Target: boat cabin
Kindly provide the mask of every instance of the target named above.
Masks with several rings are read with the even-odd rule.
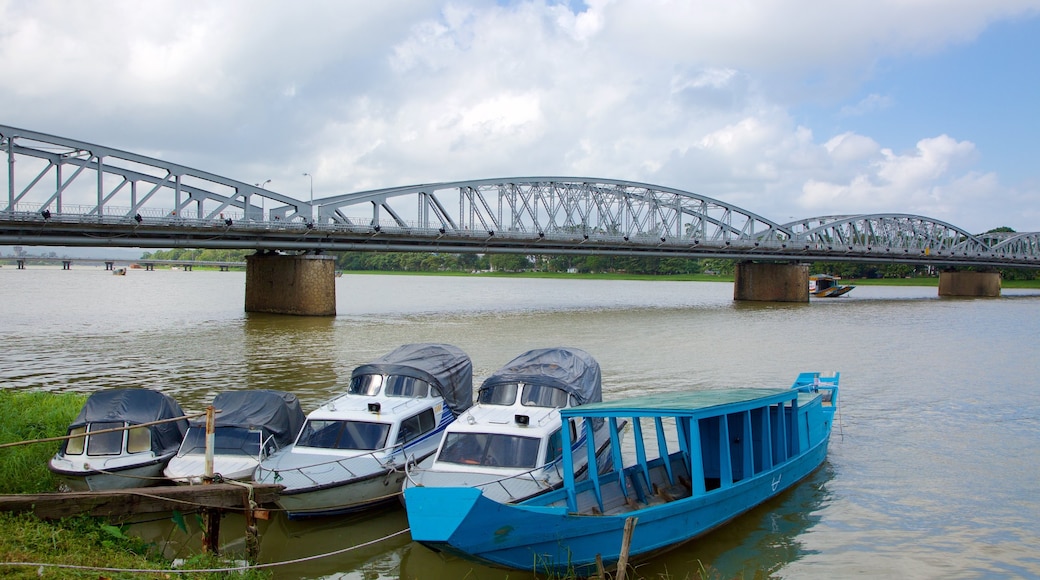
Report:
[[[49,469],[60,479],[62,487],[74,490],[120,489],[158,484],[163,469],[175,453],[189,424],[180,406],[172,397],[154,390],[141,388],[123,388],[98,391],[90,396],[68,430],[70,436],[49,463]]]
[[[470,409],[461,420],[446,432],[434,465],[440,467],[478,466],[482,468],[507,469],[527,471],[541,465],[555,462],[562,455],[561,442],[561,424],[555,412],[576,403],[576,399],[565,391],[551,386],[517,382],[496,385],[480,391],[476,406]]]

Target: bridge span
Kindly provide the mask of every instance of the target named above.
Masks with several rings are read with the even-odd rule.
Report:
[[[817,216],[781,223],[711,197],[667,187],[616,179],[573,177],[510,177],[410,185],[306,200],[197,169],[96,144],[0,125],[0,151],[6,155],[6,199],[0,203],[0,245],[254,249],[266,255],[276,251],[318,255],[328,251],[448,252],[607,255],[734,259],[759,263],[795,264],[816,261],[924,264],[940,267],[1040,268],[1040,232],[1009,234],[974,234],[949,223],[919,215],[897,214]]]

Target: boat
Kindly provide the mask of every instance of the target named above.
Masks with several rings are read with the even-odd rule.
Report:
[[[116,268],[112,270],[113,275],[120,276],[125,276],[127,271],[127,269],[123,267],[119,267],[121,268]]]
[[[516,504],[489,500],[479,489],[468,487],[411,487],[404,492],[412,538],[426,547],[492,566],[578,577],[596,573],[598,560],[607,568],[617,567],[623,553],[634,561],[670,549],[706,533],[790,488],[818,468],[825,460],[838,398],[839,374],[801,373],[790,388],[740,388],[648,394],[636,398],[578,406],[560,411],[565,421],[578,420],[587,433],[594,421],[605,421],[610,429],[611,451],[617,468],[593,477],[575,478],[568,430],[564,430],[564,486]],[[623,418],[632,422],[633,449],[620,448],[617,422]]]
[[[179,404],[169,395],[145,388],[122,388],[97,391],[90,395],[68,430],[69,437],[49,462],[49,470],[57,476],[61,491],[95,491],[144,487],[164,482],[163,469],[175,454],[188,427],[188,422]]]
[[[250,481],[260,461],[293,442],[301,429],[305,417],[297,397],[291,393],[273,390],[243,390],[218,393],[212,402],[215,413],[212,452],[212,474],[224,480]],[[178,484],[201,484],[206,471],[206,420],[192,420],[177,453],[164,468],[164,476]]]
[[[840,278],[824,274],[819,274],[809,276],[809,292],[811,296],[818,297],[837,297],[846,294],[856,287],[853,285],[843,285],[839,283]]]
[[[255,482],[284,485],[277,503],[292,518],[333,515],[362,510],[386,502],[399,500],[406,462],[421,462],[434,453],[444,430],[457,416],[472,405],[472,361],[461,349],[446,344],[406,344],[385,355],[354,369],[346,392],[309,413],[295,443],[262,460],[254,475]]]
[[[521,354],[484,380],[478,391],[477,402],[446,429],[436,454],[417,466],[408,466],[403,488],[418,486],[441,487],[473,487],[481,490],[487,498],[502,502],[516,502],[561,486],[563,475],[560,465],[563,422],[559,410],[602,400],[600,364],[588,353],[580,349],[556,347],[531,350]],[[587,443],[584,435],[577,436],[577,423],[567,422],[576,449]],[[597,449],[605,449],[608,441],[607,429],[602,424],[596,433]],[[580,470],[587,466],[586,454],[578,454]],[[599,459],[609,461],[609,455]]]

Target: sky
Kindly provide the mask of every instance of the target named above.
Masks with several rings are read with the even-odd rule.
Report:
[[[977,233],[1003,226],[1022,232],[1040,231],[1040,72],[1040,0],[880,0],[873,2],[821,0],[634,0],[508,1],[454,0],[334,1],[0,0],[0,123],[151,156],[249,183],[265,182],[270,190],[307,200],[313,175],[314,199],[391,186],[494,177],[563,176],[633,180],[709,196],[780,223],[814,216],[889,213],[922,215]]]

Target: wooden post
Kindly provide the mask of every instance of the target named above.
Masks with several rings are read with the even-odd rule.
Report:
[[[207,407],[206,416],[206,438],[204,474],[203,481],[207,484],[212,483],[213,475],[213,461],[215,438],[215,430],[214,407],[211,405]]]
[[[617,571],[616,580],[625,580],[629,554],[630,545],[633,532],[638,518],[633,516],[626,519],[624,528],[622,545],[617,566]]]
[[[204,551],[219,556],[219,526],[221,515],[220,510],[213,508],[204,508],[203,513],[203,522],[204,526],[202,547]],[[215,436],[214,408],[211,404],[207,407],[206,418],[206,437],[205,462],[203,484],[208,485],[213,483],[213,451]]]

